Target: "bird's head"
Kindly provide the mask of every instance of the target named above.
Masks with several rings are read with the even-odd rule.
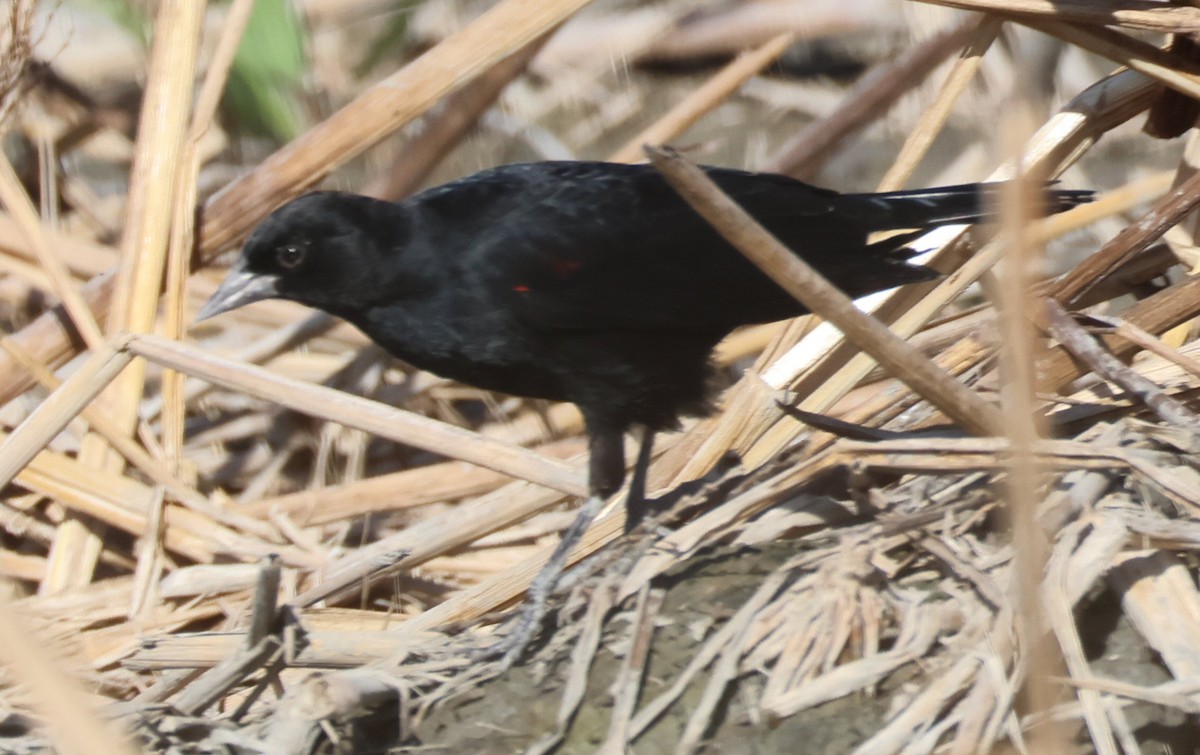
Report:
[[[337,192],[316,192],[299,197],[273,212],[253,231],[224,281],[198,313],[197,322],[256,301],[272,298],[287,299],[335,313],[348,306],[357,306],[367,301],[382,286],[389,255],[393,255],[404,224],[392,204],[356,195]]]

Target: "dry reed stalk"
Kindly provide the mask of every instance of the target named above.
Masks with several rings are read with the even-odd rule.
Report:
[[[1200,377],[1200,361],[1184,352],[1179,348],[1173,348],[1155,336],[1121,318],[1101,318],[1113,321],[1115,334],[1137,345],[1142,349],[1178,366],[1195,377]],[[1145,361],[1139,365],[1138,374],[1145,374],[1146,370]]]
[[[1046,471],[1038,465],[1034,448],[1045,433],[1045,407],[1037,400],[1035,373],[1041,347],[1025,314],[1036,306],[1033,281],[1044,254],[1044,241],[1031,231],[1032,220],[1042,214],[1038,197],[1047,177],[1035,170],[1022,170],[1005,184],[1000,194],[998,247],[1003,261],[999,268],[996,305],[1002,334],[1000,349],[1001,399],[1004,412],[1004,433],[1009,441],[1004,509],[1013,540],[1013,571],[1008,602],[1014,607],[1026,676],[1015,703],[1021,715],[1038,715],[1055,703],[1055,688],[1046,677],[1060,674],[1065,665],[1061,653],[1040,640],[1046,625],[1039,589],[1049,555],[1035,518]],[[1009,92],[1008,115],[1000,122],[1004,151],[1015,164],[1020,164],[1027,135],[1033,130],[1029,104],[1016,92]],[[1067,733],[1056,726],[1031,733],[1030,747],[1037,751],[1059,751],[1068,744]]]
[[[108,526],[139,536],[147,535],[151,509],[160,497],[155,489],[117,473],[91,468],[72,458],[41,450],[13,479],[23,487],[54,499],[69,511],[80,513]],[[253,521],[247,527],[236,512],[218,512],[216,517],[209,508],[199,512],[180,506],[167,506],[164,516],[163,542],[167,548],[198,562],[210,562],[219,556],[254,557],[276,549],[291,563],[305,565],[319,563],[322,559],[301,552],[296,548],[279,545],[275,536],[269,539],[257,537],[266,525]],[[225,522],[232,519],[235,526],[226,526]]]
[[[15,257],[6,255],[0,255],[0,271],[6,276],[10,276],[23,282],[30,287],[49,293],[53,291],[54,285],[50,278],[40,266],[26,263]]]
[[[588,609],[579,638],[571,652],[571,670],[562,689],[561,699],[557,712],[554,731],[541,739],[527,751],[527,755],[548,755],[556,749],[565,737],[568,728],[584,698],[588,687],[589,675],[601,644],[605,619],[613,606],[612,588],[606,584],[595,592]]]
[[[636,592],[642,584],[660,574],[705,543],[713,542],[729,532],[737,525],[781,502],[790,491],[798,489],[831,470],[853,462],[856,458],[848,457],[835,448],[770,477],[764,482],[725,501],[721,505],[688,522],[661,540],[637,562],[623,581],[618,592],[619,599],[624,599]],[[839,522],[839,517],[823,510],[800,526],[832,526]]]
[[[116,307],[107,323],[108,332],[148,333],[153,330],[158,309],[179,181],[178,177],[192,102],[195,71],[206,2],[190,0],[166,0],[158,6],[154,36],[130,182],[129,211],[120,246],[122,261],[116,280]],[[112,388],[116,397],[113,420],[117,426],[132,425],[141,399],[144,382],[144,367],[140,363]]]
[[[1198,249],[1196,241],[1200,231],[1200,213],[1194,213],[1189,217],[1181,220],[1179,224],[1164,234],[1164,239],[1171,252],[1182,262],[1190,267],[1190,275],[1200,274],[1200,258],[1194,252]],[[1197,164],[1200,160],[1200,132],[1193,131],[1188,138],[1175,173],[1173,185],[1181,184],[1197,172]],[[1164,342],[1173,346],[1180,346],[1192,335],[1194,321],[1177,326],[1163,335]],[[1184,106],[1191,107],[1195,102],[1188,100]],[[1184,38],[1176,37],[1182,42]],[[1148,121],[1147,128],[1151,125]]]
[[[46,566],[44,557],[39,556],[18,554],[4,549],[0,554],[0,576],[10,580],[37,582],[44,578]]]
[[[632,743],[631,723],[638,699],[643,689],[650,653],[655,624],[666,592],[646,585],[638,595],[631,623],[633,630],[632,645],[613,684],[614,693],[614,705],[606,738],[597,751],[600,755],[625,755]]]
[[[919,732],[925,731],[932,721],[936,721],[951,701],[966,693],[974,680],[980,676],[985,658],[995,640],[989,637],[976,652],[964,653],[958,656],[953,665],[941,671],[937,678],[917,692],[903,709],[895,715],[879,730],[875,732],[853,751],[853,755],[891,755],[902,753]],[[996,631],[988,633],[993,636],[1002,634],[1003,620],[996,620]],[[1022,742],[1015,743],[1018,752],[1030,752]],[[925,743],[930,750],[937,740],[936,736],[932,742]]]
[[[847,401],[848,409],[841,413],[837,404],[830,407],[830,413],[850,423],[880,427],[911,407],[918,399],[901,381],[889,380],[890,384],[881,385],[874,396],[858,397],[853,401]],[[973,338],[965,338],[954,343],[949,347],[932,358],[936,364],[949,375],[957,378],[992,354]],[[810,437],[805,446],[805,457],[817,454],[836,442],[837,438],[829,433],[818,433]],[[843,399],[849,399],[854,393],[846,393]]]
[[[608,157],[610,162],[632,163],[644,160],[643,146],[647,144],[666,144],[677,138],[709,112],[725,101],[748,81],[774,62],[794,40],[794,35],[789,33],[776,36],[757,48],[738,56],[702,85],[695,89],[667,113],[628,141]]]
[[[194,211],[196,200],[196,178],[200,168],[195,141],[191,141],[186,147],[176,189],[177,202],[171,225],[166,267],[163,327],[165,337],[175,340],[182,340],[186,331],[186,287],[190,264],[190,255],[194,230]],[[160,382],[161,402],[160,406],[161,428],[161,440],[169,469],[178,474],[183,465],[183,451],[186,410],[185,376],[177,371],[168,369],[162,372]]]
[[[1102,280],[1107,274],[1125,264],[1148,248],[1168,230],[1190,214],[1200,203],[1200,171],[1173,189],[1137,222],[1129,225],[1100,249],[1055,283],[1052,294],[1057,300],[1071,306]]]
[[[379,619],[376,613],[375,625],[368,628],[337,630],[316,629],[306,633],[306,642],[288,662],[295,668],[358,667],[373,664],[395,655],[397,647],[393,629]],[[245,633],[237,631],[216,631],[167,636],[138,648],[124,663],[130,668],[138,670],[205,669],[218,665],[244,645]],[[453,666],[466,664],[466,659],[459,659]],[[235,596],[243,604],[247,596]]]
[[[61,388],[40,404],[26,419],[0,446],[0,486],[7,485],[34,457],[38,452],[91,402],[131,361],[133,355],[123,349],[123,344],[119,340],[115,346],[104,345],[74,374],[62,384]]]
[[[1025,23],[1033,28],[1095,53],[1152,78],[1188,97],[1194,98],[1200,95],[1200,67],[1186,59],[1117,31],[1101,27],[1087,28],[1046,20],[1030,20]]]
[[[1048,241],[1106,218],[1123,215],[1162,197],[1173,188],[1175,171],[1163,170],[1141,177],[1097,195],[1092,201],[1074,208],[1067,212],[1039,219],[1039,235]],[[1056,287],[1063,285],[1063,277],[1049,285]]]
[[[281,496],[266,498],[244,505],[239,510],[246,515],[264,518],[280,515],[298,518],[302,527],[318,526],[367,514],[399,510],[445,501],[452,501],[488,493],[508,481],[508,476],[474,465],[458,462],[445,462],[432,464],[316,490],[306,490]]]
[[[333,422],[360,429],[381,437],[472,463],[573,495],[583,495],[587,491],[580,470],[564,463],[521,448],[498,442],[427,417],[329,388],[284,378],[257,367],[216,357],[195,347],[151,336],[132,336],[126,348],[131,352],[163,366],[172,368],[239,392]]]
[[[1118,706],[1106,703],[1103,697],[1088,684],[1094,677],[1087,659],[1072,610],[1074,601],[1068,591],[1068,584],[1077,573],[1071,562],[1072,551],[1076,541],[1069,529],[1061,535],[1047,566],[1041,593],[1042,611],[1061,648],[1066,668],[1072,680],[1076,680],[1075,690],[1083,711],[1084,720],[1096,751],[1108,755],[1137,751],[1138,747],[1126,718]],[[1050,688],[1057,687],[1058,683],[1054,676],[1043,680]],[[1104,554],[1109,557],[1101,566],[1104,572],[1111,567],[1110,559],[1114,554]],[[1118,546],[1123,545],[1125,532],[1120,532],[1121,540]],[[1085,525],[1074,523],[1074,529],[1082,529]],[[1103,527],[1103,520],[1097,523],[1098,529]],[[1117,745],[1118,734],[1121,746]]]
[[[237,0],[231,4],[196,101],[173,180],[175,184],[174,206],[167,245],[164,314],[166,337],[180,341],[185,334],[186,288],[194,239],[201,143],[211,126],[253,7],[253,0]],[[185,414],[184,375],[167,369],[162,376],[162,433],[168,465],[176,472],[181,466]]]
[[[1067,350],[1090,367],[1094,374],[1121,387],[1126,394],[1144,404],[1165,423],[1173,425],[1185,432],[1196,433],[1200,427],[1200,418],[1180,402],[1172,398],[1156,384],[1129,367],[1100,347],[1099,343],[1053,299],[1043,301],[1045,324],[1050,335]],[[1200,447],[1200,435],[1195,442]],[[1134,330],[1132,325],[1125,330]]]
[[[90,427],[99,434],[131,464],[137,468],[182,502],[200,511],[216,514],[217,521],[226,518],[207,504],[205,497],[179,480],[163,463],[151,456],[133,439],[115,427],[108,415],[93,404],[89,404],[81,410],[81,415]],[[46,390],[52,393],[61,387],[62,382],[43,365],[39,364],[13,340],[7,337],[0,337],[0,346],[25,367]]]
[[[718,704],[725,694],[728,684],[738,674],[741,651],[746,644],[746,637],[752,630],[759,611],[775,598],[777,593],[795,577],[793,570],[798,561],[806,560],[807,556],[801,556],[786,564],[763,581],[752,597],[743,604],[737,612],[707,646],[715,649],[715,665],[700,700],[692,705],[687,725],[681,735],[677,753],[692,753],[699,749],[701,739],[710,726]],[[636,735],[640,728],[636,722],[631,725],[631,734]]]
[[[747,358],[757,356],[774,341],[789,323],[776,322],[759,325],[752,325],[739,329],[720,342],[715,351],[713,359],[716,364],[727,366]]]
[[[774,690],[765,687],[760,705],[765,714],[773,720],[781,720],[814,706],[852,694],[881,682],[900,667],[921,659],[928,653],[944,627],[933,615],[923,616],[918,614],[933,614],[934,610],[917,608],[918,615],[910,617],[905,626],[914,625],[916,630],[901,636],[892,648],[885,652],[850,661],[836,667],[829,672],[786,688]]]
[[[1193,7],[1164,4],[1150,0],[921,0],[924,2],[975,11],[1000,13],[1006,15],[1048,17],[1063,21],[1099,26],[1114,25],[1151,31],[1182,33],[1200,30],[1200,10]]]
[[[523,561],[498,573],[407,620],[396,631],[404,637],[437,628],[476,620],[509,604],[523,595],[555,549],[555,544],[550,544]],[[622,535],[624,527],[624,510],[619,505],[592,524],[568,560],[568,565],[574,564],[596,552]],[[460,505],[461,515],[465,520],[467,511],[476,508],[477,501]],[[510,514],[504,518],[510,523],[518,519]],[[544,502],[536,510],[546,507]]]
[[[165,557],[165,548],[162,541],[165,497],[164,492],[160,487],[149,507],[145,534],[138,538],[134,551],[136,563],[133,573],[134,586],[128,611],[128,618],[151,617],[160,603],[158,589],[160,577],[167,572]]]

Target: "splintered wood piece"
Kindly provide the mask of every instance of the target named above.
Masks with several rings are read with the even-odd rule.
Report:
[[[1195,651],[1200,645],[1200,595],[1188,570],[1175,556],[1161,551],[1130,551],[1121,555],[1107,577],[1121,598],[1122,608],[1140,634],[1159,655],[1174,677],[1180,681],[1200,679],[1200,656]]]

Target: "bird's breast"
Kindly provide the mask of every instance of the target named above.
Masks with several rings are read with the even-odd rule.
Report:
[[[417,309],[376,309],[353,322],[372,339],[395,356],[423,370],[476,387],[521,396],[569,401],[554,366],[554,354],[543,339],[534,338],[518,324],[504,317],[475,317],[457,316],[443,309],[424,311]]]

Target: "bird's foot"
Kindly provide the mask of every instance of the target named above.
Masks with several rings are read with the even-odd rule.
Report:
[[[605,499],[598,495],[592,495],[587,499],[574,520],[563,534],[559,543],[542,569],[530,584],[525,604],[514,629],[501,640],[479,651],[479,657],[486,658],[500,657],[500,671],[508,669],[519,659],[535,636],[547,613],[549,598],[557,586],[571,554],[603,506]]]

